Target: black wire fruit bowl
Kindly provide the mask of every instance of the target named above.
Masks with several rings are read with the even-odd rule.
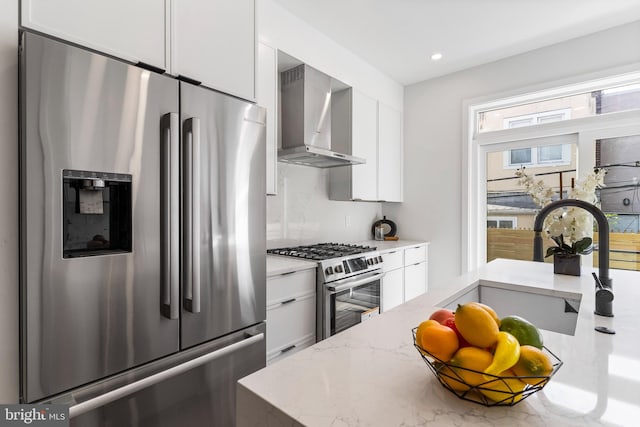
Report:
[[[542,351],[550,358],[553,368],[550,374],[546,376],[497,376],[470,369],[452,365],[441,360],[418,345],[416,341],[416,328],[412,329],[414,345],[431,371],[445,388],[461,399],[487,406],[513,406],[533,394],[543,389],[563,363],[560,359],[547,348],[543,347]],[[467,381],[469,378],[480,379],[472,384]]]

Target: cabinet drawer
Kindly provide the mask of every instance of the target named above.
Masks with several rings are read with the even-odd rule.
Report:
[[[403,252],[401,248],[397,250],[390,251],[381,254],[383,258],[383,271],[385,272],[399,268],[404,267],[403,260]]]
[[[315,344],[315,334],[301,339],[284,348],[275,350],[267,354],[267,358],[266,362],[268,366],[302,350],[303,349]]]
[[[279,304],[267,309],[267,335],[266,339],[267,349],[267,353],[281,350],[291,345],[302,338],[312,335],[315,340],[316,322],[316,302],[315,293],[284,304]]]
[[[310,294],[315,294],[316,290],[316,269],[310,269],[292,272],[270,277],[267,278],[267,307],[295,297]]]
[[[404,253],[404,265],[407,266],[426,261],[426,244],[421,246],[405,248]]]
[[[426,267],[426,261],[421,263],[415,264],[408,266],[404,269],[404,293],[404,300],[408,301],[418,296],[423,294],[427,291],[426,274],[427,274]]]

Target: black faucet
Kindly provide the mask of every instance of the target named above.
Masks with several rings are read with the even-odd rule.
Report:
[[[533,261],[543,262],[543,243],[541,233],[544,220],[550,212],[558,208],[571,206],[581,208],[591,213],[598,223],[599,245],[599,277],[596,278],[596,290],[595,313],[602,316],[613,317],[612,306],[613,295],[612,288],[612,280],[609,276],[609,225],[606,216],[599,208],[592,204],[581,200],[571,199],[563,199],[551,203],[542,208],[535,218],[534,227],[534,254]]]

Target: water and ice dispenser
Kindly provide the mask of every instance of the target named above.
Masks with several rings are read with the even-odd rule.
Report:
[[[127,174],[71,170],[64,169],[63,174],[63,258],[71,258],[112,254],[132,251],[132,176]]]

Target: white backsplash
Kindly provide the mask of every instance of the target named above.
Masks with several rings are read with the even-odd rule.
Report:
[[[294,165],[278,162],[278,194],[274,196],[267,196],[267,248],[333,241],[343,243],[356,242],[372,238],[371,231],[372,224],[377,220],[382,218],[381,203],[371,202],[345,202],[328,200],[329,188],[328,169]]]

